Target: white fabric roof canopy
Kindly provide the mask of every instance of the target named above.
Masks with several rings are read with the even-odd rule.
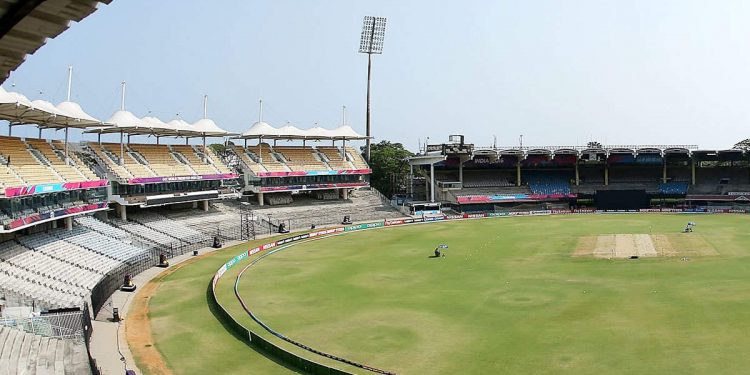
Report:
[[[151,135],[173,137],[185,137],[189,138],[198,137],[220,137],[234,135],[218,127],[215,122],[209,119],[201,119],[192,125],[181,119],[175,119],[166,123],[155,117],[148,116],[140,118],[128,111],[121,110],[114,113],[107,121],[105,126],[87,130],[86,133],[97,133],[102,134],[121,133],[133,135]]]
[[[37,125],[41,128],[84,128],[101,125],[101,121],[89,115],[76,103],[68,101],[63,102],[56,106],[47,101],[41,100],[37,100],[31,101],[23,95],[15,92],[9,92],[0,87],[0,119],[9,121],[15,125]]]
[[[333,129],[325,129],[321,127],[316,127],[308,129],[300,129],[292,125],[286,125],[279,128],[276,128],[264,122],[257,122],[251,126],[249,130],[236,137],[236,139],[262,139],[309,140],[361,140],[369,138],[354,131],[350,126],[343,126]]]

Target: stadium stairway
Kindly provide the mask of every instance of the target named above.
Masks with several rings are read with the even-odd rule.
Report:
[[[0,326],[0,374],[7,374],[44,375],[49,374],[70,375],[91,374],[85,344],[69,340],[51,338],[33,334],[14,328]]]

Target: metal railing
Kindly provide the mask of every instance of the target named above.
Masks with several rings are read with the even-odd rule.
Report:
[[[15,328],[28,333],[58,339],[64,339],[84,342],[88,336],[90,324],[87,312],[83,311],[76,311],[72,312],[55,313],[23,318],[0,318],[0,326]]]

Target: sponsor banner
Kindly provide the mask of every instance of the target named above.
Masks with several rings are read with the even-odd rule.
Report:
[[[371,174],[373,170],[369,169],[352,169],[350,170],[338,170],[316,171],[301,171],[279,172],[260,172],[256,173],[256,176],[261,177],[277,177],[300,176],[305,176],[328,175],[350,175]]]
[[[550,215],[551,213],[551,211],[547,210],[536,210],[529,213],[532,215],[537,215],[535,216],[542,215]]]
[[[509,216],[510,213],[508,212],[497,212],[493,213],[489,213],[488,212],[487,217],[498,217]]]
[[[576,198],[577,194],[546,194],[548,195],[540,194],[495,194],[493,195],[479,195],[461,196],[457,197],[457,202],[461,204],[478,203],[505,202],[524,202],[533,201],[556,200],[568,198]]]
[[[277,244],[277,242],[270,242],[272,243],[268,243],[261,246],[261,250],[266,250],[275,247]]]
[[[15,219],[5,226],[6,229],[15,229],[40,221],[49,219],[55,217],[60,217],[71,214],[81,213],[106,207],[108,202],[102,202],[100,203],[90,204],[82,206],[72,207],[66,209],[62,209],[54,211],[39,213],[35,213],[22,218]]]
[[[750,196],[750,192],[728,192],[727,194],[731,196]]]
[[[399,225],[411,223],[413,223],[416,221],[412,218],[406,218],[404,219],[398,219],[387,221],[385,221],[384,225],[387,226]]]
[[[247,258],[249,255],[249,253],[250,252],[246,251],[234,257],[227,262],[226,262],[224,266],[226,270],[231,268],[236,264],[243,259]]]
[[[380,227],[384,226],[383,222],[373,222],[371,223],[365,223],[349,226],[343,227],[343,231],[349,232],[347,231],[353,231],[366,229]]]
[[[179,176],[168,176],[146,177],[133,178],[128,180],[128,183],[133,184],[158,183],[165,182],[193,181],[202,180],[216,180],[233,179],[238,178],[239,175],[230,173],[226,173],[222,174],[197,175]]]
[[[57,217],[72,214],[80,213],[98,209],[107,207],[107,202],[102,202],[100,203],[90,204],[82,206],[73,207],[65,209],[55,211],[53,215]]]
[[[487,217],[487,214],[485,213],[478,213],[474,214],[465,214],[464,213],[463,218],[469,219],[467,218],[480,218]]]
[[[351,187],[361,187],[368,186],[368,184],[364,182],[355,182],[351,183],[341,183],[319,184],[305,184],[295,185],[273,186],[269,186],[261,187],[261,192],[288,191],[304,190],[323,189],[346,188]]]
[[[397,220],[385,221],[384,225],[386,226],[401,225],[405,223],[404,220],[399,219]]]
[[[93,181],[72,182],[66,183],[57,183],[41,184],[18,187],[11,187],[5,188],[5,196],[9,198],[12,197],[41,194],[49,193],[72,190],[85,189],[107,186],[109,180],[95,180]]]
[[[227,267],[225,263],[224,266],[223,264],[219,270],[218,270],[214,279],[214,287],[219,278],[227,271]]]
[[[660,209],[641,209],[637,211],[642,212],[652,212],[650,213],[659,212],[683,212],[683,210],[681,209],[676,209],[662,208]]]

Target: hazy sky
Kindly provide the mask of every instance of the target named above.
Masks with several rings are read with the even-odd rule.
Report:
[[[3,87],[57,103],[64,100],[68,65],[74,65],[73,97],[91,114],[106,120],[119,106],[120,81],[127,81],[126,108],[140,117],[150,113],[168,121],[177,115],[190,122],[201,118],[203,94],[209,95],[209,116],[225,129],[242,132],[258,119],[257,99],[264,98],[264,120],[278,127],[289,121],[304,129],[316,124],[331,128],[341,124],[341,105],[347,105],[349,124],[364,134],[366,56],[357,53],[362,18],[367,14],[388,17],[384,54],[373,58],[373,134],[376,140],[397,140],[416,150],[417,138],[431,137],[431,143],[446,140],[449,134],[460,133],[476,145],[491,145],[494,134],[500,144],[516,144],[521,133],[526,145],[577,145],[592,139],[610,144],[696,144],[706,148],[727,148],[750,134],[750,1],[658,1],[654,0],[506,1],[469,0],[449,2],[400,0],[376,1],[332,0],[320,1],[268,0],[260,1],[114,0],[34,53],[5,83]],[[35,127],[18,127],[14,135],[36,135]],[[0,133],[7,134],[7,126],[2,124]]]

